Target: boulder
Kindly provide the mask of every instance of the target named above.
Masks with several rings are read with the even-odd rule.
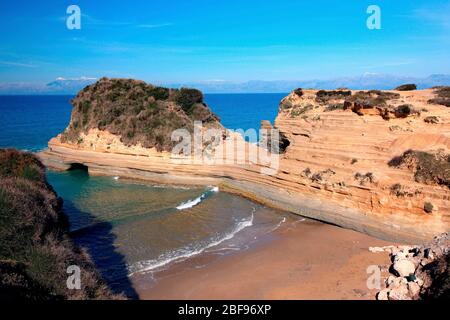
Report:
[[[410,275],[410,274],[414,274],[416,268],[414,263],[412,261],[405,259],[399,259],[401,260],[397,260],[393,265],[393,269],[402,277],[406,277]]]
[[[409,291],[407,285],[403,284],[399,286],[390,290],[389,289],[388,296],[389,300],[411,300],[411,298],[409,295]]]

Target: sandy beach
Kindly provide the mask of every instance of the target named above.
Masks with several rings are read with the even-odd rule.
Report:
[[[297,223],[287,224],[251,245],[247,250],[216,259],[210,254],[201,254],[184,261],[169,266],[166,270],[149,274],[136,275],[132,277],[133,285],[141,299],[374,299],[377,290],[368,290],[366,283],[368,276],[366,270],[369,265],[389,265],[388,253],[371,253],[369,247],[393,244],[357,232],[310,220]]]

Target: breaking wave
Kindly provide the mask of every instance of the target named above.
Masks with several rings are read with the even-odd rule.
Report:
[[[189,246],[166,253],[157,258],[157,259],[141,261],[128,266],[129,274],[130,276],[137,273],[143,273],[148,272],[161,267],[170,263],[177,260],[184,259],[197,255],[212,247],[216,246],[227,240],[231,239],[239,232],[244,229],[253,225],[254,211],[254,210],[249,218],[239,221],[235,226],[232,231],[222,236],[219,236],[215,238],[212,238],[210,242],[196,246]]]
[[[213,193],[220,191],[218,187],[214,187],[209,190],[206,191],[198,197],[193,200],[190,200],[186,202],[182,203],[176,207],[176,209],[181,210],[183,210],[191,208],[197,205]]]

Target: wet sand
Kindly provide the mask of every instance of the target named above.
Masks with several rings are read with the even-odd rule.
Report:
[[[374,299],[377,290],[368,290],[366,283],[368,276],[366,270],[369,265],[388,265],[390,259],[386,253],[372,253],[367,249],[372,246],[381,246],[393,244],[357,232],[318,222],[308,220],[306,221],[284,225],[272,233],[255,242],[246,250],[220,257],[207,253],[200,254],[185,261],[173,264],[163,271],[152,274],[134,275],[131,280],[141,299]]]

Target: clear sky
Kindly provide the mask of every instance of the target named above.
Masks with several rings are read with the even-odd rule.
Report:
[[[438,0],[417,1],[413,0],[343,0],[337,1],[255,0],[108,0],[61,0],[45,1],[1,0],[0,8],[0,82],[48,82],[58,77],[73,78],[82,77],[131,77],[156,82],[219,80],[243,81],[250,80],[283,80],[325,78],[360,75],[366,73],[383,73],[412,76],[424,76],[435,73],[450,73],[450,1]],[[68,30],[66,26],[66,9],[73,3],[81,8],[81,30]],[[367,7],[376,3],[381,9],[381,30],[370,30],[366,27]]]

